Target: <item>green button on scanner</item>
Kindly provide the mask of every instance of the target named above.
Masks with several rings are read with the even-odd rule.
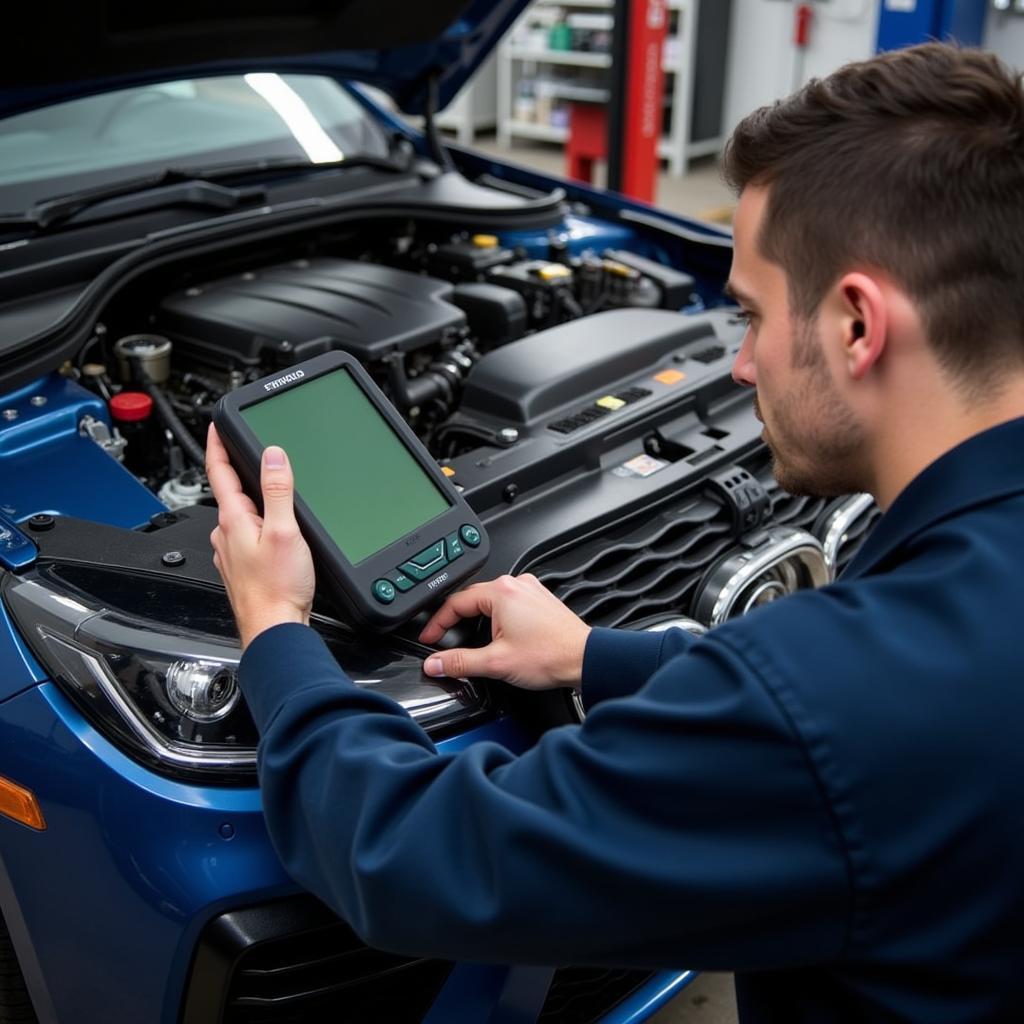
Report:
[[[380,602],[384,604],[390,604],[395,600],[396,594],[396,590],[395,586],[391,581],[384,579],[379,579],[374,582],[372,589],[373,596]]]
[[[463,542],[471,547],[477,547],[480,543],[482,538],[480,532],[473,526],[467,524],[462,526],[459,533]]]
[[[405,574],[416,581],[421,581],[426,580],[433,576],[436,572],[444,563],[440,561],[434,565],[427,568],[418,565],[413,561],[407,561],[398,567],[399,571]]]
[[[449,562],[459,557],[464,554],[464,549],[458,532],[454,532],[447,536],[445,540],[446,549]]]
[[[401,592],[406,592],[412,589],[416,585],[416,581],[404,573],[400,570],[395,570],[387,574],[388,578],[396,587]]]
[[[444,546],[444,541],[441,540],[424,550],[411,557],[411,561],[423,569],[432,569],[437,568],[444,564],[445,551]]]

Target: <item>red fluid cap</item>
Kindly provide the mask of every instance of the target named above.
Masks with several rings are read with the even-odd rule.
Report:
[[[111,398],[109,406],[113,418],[121,422],[133,422],[147,419],[152,414],[153,402],[149,395],[139,392],[123,391]]]

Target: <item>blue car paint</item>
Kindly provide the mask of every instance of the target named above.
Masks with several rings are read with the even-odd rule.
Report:
[[[95,731],[55,684],[46,682],[0,705],[0,750],[4,750],[2,774],[34,789],[47,827],[42,833],[0,817],[0,896],[15,945],[23,959],[61,965],[59,970],[29,978],[38,1006],[52,1005],[57,1020],[84,1024],[115,1019],[174,1023],[195,943],[206,921],[224,911],[299,891],[284,873],[266,835],[257,789],[196,786],[165,779],[136,764]],[[520,750],[527,738],[510,720],[503,720],[479,727],[439,746],[447,751],[486,739]],[[109,972],[96,970],[97,962],[112,965]],[[224,825],[231,825],[231,839],[224,838]],[[75,949],[67,948],[68,936],[74,936]]]
[[[677,995],[697,977],[697,971],[662,971],[655,975],[642,987],[617,1006],[613,1011],[602,1018],[601,1024],[640,1024],[664,1006]]]
[[[30,651],[4,610],[0,606],[0,707],[7,700],[46,679],[47,675]],[[4,764],[4,759],[0,757],[0,765]],[[0,766],[0,775],[4,772]]]
[[[0,420],[0,505],[7,516],[21,522],[38,513],[69,515],[132,529],[146,523],[152,515],[166,510],[164,505],[119,463],[80,431],[80,424],[87,415],[110,426],[109,412],[102,400],[73,381],[53,373],[3,397],[1,407],[14,413],[17,418]],[[41,465],[47,466],[45,474],[38,471]]]

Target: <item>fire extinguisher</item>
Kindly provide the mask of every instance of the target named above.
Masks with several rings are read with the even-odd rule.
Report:
[[[810,30],[813,17],[813,6],[808,3],[800,3],[796,5],[795,16],[794,43],[799,48],[806,48],[809,43]]]

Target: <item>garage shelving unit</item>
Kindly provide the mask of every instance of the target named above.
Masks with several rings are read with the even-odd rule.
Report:
[[[497,70],[498,140],[507,147],[517,137],[564,143],[569,129],[550,116],[565,101],[609,102],[608,74],[612,61],[611,53],[603,50],[554,49],[545,44],[544,33],[560,18],[571,24],[576,14],[603,15],[610,27],[614,0],[536,0],[515,25],[499,48]],[[667,162],[670,173],[680,176],[686,173],[689,159],[719,151],[722,141],[719,116],[710,134],[695,133],[694,100],[698,69],[698,20],[700,16],[700,0],[669,0],[670,22],[662,63],[666,76],[666,129],[659,143],[659,155]],[[525,103],[516,101],[522,94],[524,82],[532,82],[535,91],[534,118],[523,117]],[[723,0],[709,0],[710,11]],[[724,37],[722,59],[724,66]]]

